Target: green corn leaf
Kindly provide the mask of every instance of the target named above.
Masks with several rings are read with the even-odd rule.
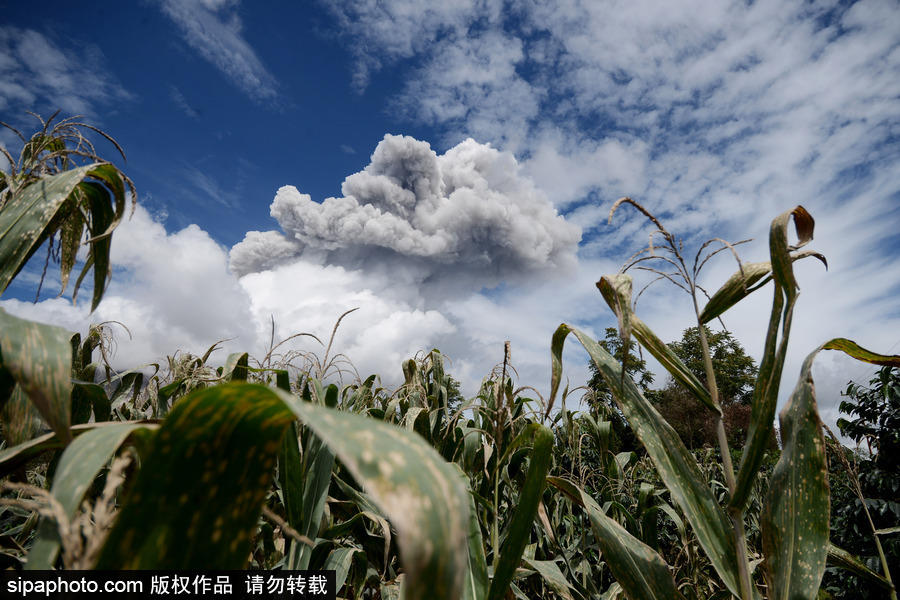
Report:
[[[621,367],[616,360],[588,335],[563,323],[553,335],[551,352],[552,358],[551,405],[558,390],[562,375],[562,349],[569,332],[574,333],[591,357],[612,392],[617,404],[652,458],[661,478],[674,499],[684,512],[696,532],[698,540],[724,583],[735,595],[740,596],[740,590],[737,559],[730,523],[718,503],[696,461],[675,432],[644,396],[629,377],[621,379]]]
[[[460,598],[466,565],[466,533],[469,521],[468,510],[469,501],[464,487],[460,484],[455,470],[418,436],[380,422],[357,415],[344,413],[301,402],[289,396],[302,421],[330,446],[337,456],[376,501],[397,531],[401,556],[406,572],[404,587],[408,598]]]
[[[160,418],[165,417],[169,410],[169,400],[177,395],[181,390],[186,378],[180,378],[158,389],[157,394],[157,405],[156,410],[157,414]]]
[[[887,592],[893,591],[894,587],[892,583],[882,575],[868,568],[860,559],[843,549],[829,542],[827,554],[827,561],[829,565],[837,566],[850,571],[878,585]]]
[[[87,491],[101,470],[124,443],[141,430],[148,429],[153,426],[140,423],[112,423],[107,427],[95,428],[75,438],[63,453],[55,473],[50,491],[51,495],[58,501],[68,518],[72,519],[78,510]],[[26,570],[43,570],[52,569],[61,545],[57,524],[43,516],[38,526],[36,538],[28,555]]]
[[[76,282],[73,292],[73,303],[75,299],[86,272],[92,267],[94,276],[92,303],[92,311],[96,310],[111,278],[110,252],[111,244],[111,237],[107,234],[115,225],[115,216],[109,201],[109,195],[106,188],[98,182],[87,181],[79,184],[76,189],[86,198],[91,213],[90,230],[91,238],[88,242],[89,246],[89,255]]]
[[[630,305],[620,297],[619,290],[630,289],[631,276],[623,274],[612,276],[605,276],[596,284],[610,308],[615,311],[618,317],[619,312],[628,312],[628,317],[625,321],[630,331],[642,346],[663,365],[673,378],[693,394],[702,404],[717,414],[721,414],[721,410],[713,402],[709,391],[690,370],[670,347],[661,340],[641,319],[632,313]],[[627,286],[622,282],[627,280]]]
[[[227,358],[222,372],[222,376],[225,381],[231,381],[246,380],[248,375],[249,355],[247,352],[241,353],[231,353]]]
[[[279,458],[279,482],[288,523],[299,532],[298,528],[304,520],[304,493],[303,461],[299,446],[299,435],[293,423],[283,438],[281,452]],[[302,548],[300,543],[291,540],[291,546],[288,554],[285,569],[292,570],[307,568],[312,548],[306,549]],[[307,533],[301,533],[314,540],[316,536],[311,536]],[[305,560],[306,566],[301,566]],[[331,474],[329,470],[329,482]]]
[[[619,274],[612,276],[603,276],[597,285],[607,303],[618,318],[619,334],[623,342],[623,348],[628,349],[632,328],[632,322],[633,314],[631,302],[633,282],[629,275]]]
[[[142,388],[144,375],[141,371],[132,370],[132,371],[118,374],[114,379],[119,379],[120,383],[109,397],[109,402],[112,408],[120,406],[127,398],[126,393],[131,391],[131,401],[135,402]]]
[[[538,509],[550,465],[554,437],[550,429],[544,426],[538,426],[533,432],[533,448],[529,458],[531,458],[524,484],[520,493],[509,527],[509,532],[500,550],[499,559],[495,564],[494,575],[487,596],[488,600],[499,600],[505,597],[526,546],[529,542],[532,528]]]
[[[598,504],[583,490],[570,482],[556,477],[548,477],[548,481],[578,504],[587,510],[596,539],[602,555],[613,575],[629,597],[635,600],[655,600],[663,598],[675,600],[683,598],[676,586],[668,566],[659,554],[630,534],[615,521],[606,516]]]
[[[774,429],[774,420],[781,380],[791,328],[793,309],[799,292],[799,288],[793,275],[791,251],[812,239],[814,220],[802,206],[797,207],[780,215],[771,223],[769,240],[772,276],[775,282],[773,304],[762,358],[754,390],[751,408],[751,417],[744,450],[736,480],[735,491],[728,504],[732,509],[743,511],[749,499]],[[798,246],[788,246],[788,226],[793,217],[799,241]]]
[[[65,292],[71,272],[76,263],[77,255],[86,223],[80,211],[76,209],[71,211],[69,216],[65,219],[63,224],[60,229],[60,275],[61,289],[59,295],[60,297]]]
[[[566,579],[556,562],[551,560],[537,560],[524,558],[523,562],[538,573],[555,593],[558,596],[564,600],[574,600],[572,593],[573,588]]]
[[[322,439],[372,497],[396,529],[405,573],[407,598],[459,598],[466,566],[466,532],[468,528],[468,499],[455,471],[416,435],[378,421],[328,408],[258,384],[235,382],[192,392],[180,400],[170,412],[152,443],[100,556],[98,568],[209,569],[233,569],[245,567],[252,535],[271,480],[284,433],[296,417]],[[313,386],[318,399],[329,396],[318,384]]]
[[[111,404],[110,400],[102,386],[92,383],[76,381],[73,384],[73,398],[78,391],[88,407],[87,414],[88,419],[84,419],[72,420],[79,424],[87,422],[92,412],[95,422],[103,422],[109,420],[111,413]]]
[[[824,436],[816,407],[811,367],[818,350],[805,359],[797,387],[780,415],[783,447],[781,458],[776,465],[771,478],[764,511],[761,517],[763,546],[771,574],[772,599],[790,599],[815,598],[825,569],[829,529],[828,522],[830,506],[827,463]]]
[[[334,463],[335,455],[319,437],[307,430],[303,436],[303,456],[299,454],[296,434],[285,436],[282,457],[284,468],[281,474],[285,505],[288,511],[289,521],[300,534],[312,539],[316,538],[324,512]],[[293,542],[290,555],[293,562],[290,567],[303,570],[308,568],[312,548]],[[289,432],[295,433],[292,427]]]
[[[457,472],[461,485],[465,486],[469,497],[468,557],[468,565],[463,590],[463,600],[485,600],[489,585],[489,581],[483,539],[476,509],[474,496],[469,488],[470,484],[469,479],[458,465],[453,464]]]
[[[770,261],[745,264],[726,281],[707,303],[700,315],[701,322],[705,324],[720,316],[745,297],[766,285],[771,279],[772,266]],[[792,262],[809,257],[814,257],[820,260],[827,268],[827,260],[822,254],[812,251],[802,251],[791,254],[790,258]]]
[[[821,349],[830,350],[838,350],[843,352],[853,358],[871,364],[890,367],[900,367],[900,356],[896,355],[884,355],[870,351],[860,346],[851,340],[843,338],[835,338],[822,345]]]
[[[745,264],[720,287],[709,300],[701,313],[700,318],[701,323],[705,324],[717,318],[749,294],[759,289],[771,280],[771,262],[757,262]]]
[[[118,225],[123,217],[126,203],[126,185],[121,173],[115,166],[109,163],[98,163],[91,170],[89,174],[90,177],[102,183],[111,194],[114,204],[113,215],[113,219],[107,223],[105,229],[98,229],[97,233],[92,232],[93,240],[100,236],[109,236]]]
[[[335,570],[336,586],[338,593],[344,585],[346,581],[355,557],[358,552],[365,560],[365,553],[358,549],[354,548],[338,547],[330,553],[323,566],[323,570]]]
[[[75,188],[97,164],[90,164],[46,177],[30,185],[9,200],[0,213],[0,296],[4,292],[14,278],[37,249],[45,237],[47,228],[56,215],[62,204]]]
[[[878,365],[900,367],[900,356],[883,355],[866,350],[851,340],[837,338],[827,342],[808,356],[803,364],[799,381],[789,401],[780,415],[784,449],[772,475],[763,516],[763,545],[772,576],[773,598],[815,598],[824,571],[828,552],[830,498],[828,484],[828,471],[824,438],[816,404],[812,368],[815,357],[822,350],[839,350],[858,360]]]
[[[70,376],[72,359],[71,339],[72,334],[61,328],[17,318],[0,309],[0,370],[6,371],[41,414],[44,420],[65,443],[71,440],[70,426],[71,394]],[[11,419],[30,419],[28,410],[20,400]]]
[[[49,433],[37,437],[27,442],[3,449],[0,453],[0,478],[6,477],[18,468],[48,451],[61,449],[65,446],[55,433]],[[74,438],[91,430],[118,425],[114,423],[104,423],[92,424],[74,425],[71,429]],[[156,423],[148,421],[139,422],[150,430],[158,427]]]
[[[828,484],[828,471],[823,432],[816,405],[812,368],[815,357],[822,349],[839,350],[858,360],[885,366],[900,367],[900,356],[881,355],[870,351],[847,339],[838,338],[828,341],[808,356],[803,364],[799,381],[789,401],[780,414],[783,444],[782,455],[773,472],[762,517],[763,545],[771,573],[773,598],[815,598],[825,568],[828,552],[830,498]]]
[[[15,447],[25,443],[39,435],[42,429],[41,414],[19,385],[14,385],[10,394],[0,409],[0,423],[2,421],[4,437],[8,445]]]
[[[259,386],[231,384],[204,389],[184,397],[174,407],[153,439],[98,561],[97,569],[212,569],[237,569],[245,567],[250,550],[251,536],[272,478],[276,454],[285,430],[294,417],[269,389]]]

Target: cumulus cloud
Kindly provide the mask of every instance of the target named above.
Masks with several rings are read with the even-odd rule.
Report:
[[[291,185],[280,188],[270,209],[284,232],[251,232],[231,252],[231,269],[240,276],[298,259],[311,260],[375,273],[389,265],[424,288],[467,292],[572,266],[581,231],[561,217],[549,201],[520,173],[515,157],[469,139],[439,156],[425,143],[409,137],[387,135],[377,147],[367,168],[346,178],[341,189],[345,196],[317,203]]]
[[[227,252],[197,225],[191,225],[175,233],[167,233],[163,225],[153,217],[139,204],[132,218],[122,223],[114,234],[111,250],[111,260],[114,267],[113,280],[101,304],[93,314],[89,314],[89,293],[74,306],[65,298],[54,298],[34,304],[11,300],[0,301],[0,305],[10,313],[24,318],[53,323],[84,334],[91,323],[118,321],[129,329],[133,338],[116,326],[112,327],[118,343],[117,366],[128,367],[161,360],[179,350],[202,354],[213,343],[224,338],[237,338],[225,346],[227,352],[257,345],[257,330],[249,311],[250,303],[239,283],[226,270]]]

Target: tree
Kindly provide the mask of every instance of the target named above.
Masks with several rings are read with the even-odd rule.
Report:
[[[752,357],[747,356],[743,348],[730,332],[724,330],[715,332],[705,327],[710,353],[712,359],[720,403],[724,406],[730,404],[750,405],[758,370]],[[702,352],[698,327],[692,327],[684,330],[681,341],[668,344],[700,381],[708,386]]]
[[[886,470],[900,471],[900,369],[884,367],[869,383],[869,388],[850,382],[844,395],[852,399],[840,402],[840,411],[850,416],[856,416],[854,420],[838,419],[837,424],[842,433],[859,444],[864,440],[870,453],[876,458],[876,463],[879,468]]]
[[[842,433],[860,444],[865,442],[864,450],[854,452],[835,443],[830,449],[845,454],[831,461],[832,514],[831,541],[841,548],[858,556],[867,567],[885,576],[885,565],[894,579],[900,570],[900,537],[896,532],[879,534],[879,540],[873,530],[883,530],[900,526],[900,369],[885,367],[866,386],[850,382],[844,394],[848,399],[841,402],[839,410],[850,418],[839,418],[837,424]],[[824,587],[837,598],[885,597],[884,592],[869,581],[845,570],[828,568],[823,581]]]
[[[632,430],[614,402],[609,388],[603,380],[595,364],[590,361],[591,379],[587,382],[588,392],[584,398],[595,417],[599,416],[611,422],[612,430],[610,449],[615,452],[637,449],[639,444]],[[646,368],[646,362],[635,353],[638,344],[630,339],[625,366],[626,375],[631,377],[643,392],[648,392],[653,381],[653,374]],[[605,338],[599,342],[602,347],[621,363],[625,357],[622,340],[616,328],[610,327],[605,329]]]
[[[743,348],[729,331],[715,332],[705,328],[726,429],[726,435],[731,446],[743,446],[750,419],[750,406],[758,369],[752,357],[747,356]],[[679,434],[688,448],[697,448],[707,444],[716,448],[716,426],[712,413],[695,400],[691,394],[669,377],[663,390],[649,392],[648,396],[657,406],[663,416]],[[685,329],[681,340],[668,344],[701,382],[708,386],[698,327]]]
[[[117,168],[97,155],[91,141],[82,134],[84,130],[93,131],[112,143],[124,158],[123,150],[111,137],[94,127],[77,121],[78,116],[63,120],[50,127],[58,112],[46,121],[38,117],[43,128],[28,139],[7,123],[0,124],[14,132],[24,142],[17,161],[5,147],[0,149],[8,164],[7,171],[0,171],[0,295],[39,249],[47,243],[47,255],[44,272],[52,257],[60,263],[61,295],[65,290],[80,247],[87,243],[89,250],[73,292],[73,301],[88,271],[94,271],[92,310],[99,304],[111,275],[109,258],[111,234],[123,217],[127,193],[131,194],[133,207],[137,197],[133,182]]]

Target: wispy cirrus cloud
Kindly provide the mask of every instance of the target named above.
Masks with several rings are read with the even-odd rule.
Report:
[[[87,44],[74,49],[58,38],[32,29],[0,26],[0,112],[18,110],[23,107],[46,114],[61,110],[66,116],[83,115],[96,119],[99,108],[113,103],[132,99],[132,95],[121,86],[114,75],[106,69],[104,57],[98,48]],[[9,116],[4,121],[19,121]]]
[[[235,9],[239,2],[235,0],[160,0],[160,8],[179,28],[186,42],[205,59],[225,75],[231,83],[254,101],[263,104],[275,102],[279,96],[277,80],[267,69],[242,34],[242,22]]]
[[[200,117],[200,113],[190,105],[184,95],[179,88],[173,85],[170,85],[169,90],[169,96],[175,106],[184,114],[193,119],[197,119]]]

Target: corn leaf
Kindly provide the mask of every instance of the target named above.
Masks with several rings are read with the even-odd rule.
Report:
[[[70,376],[72,360],[72,351],[70,341],[72,334],[61,328],[17,318],[0,309],[0,370],[7,372],[6,379],[11,378],[39,411],[44,420],[65,444],[71,440],[70,426],[71,392]],[[20,398],[6,408],[10,415],[11,430],[16,430],[18,421],[31,422],[32,414],[25,403]],[[24,426],[23,431],[33,432],[31,426]],[[19,444],[26,440],[18,439]]]
[[[799,381],[791,397],[780,415],[783,444],[782,454],[773,472],[762,518],[763,545],[771,574],[773,599],[815,598],[825,568],[828,552],[830,501],[828,482],[828,470],[823,432],[816,404],[812,368],[815,357],[822,349],[839,350],[859,360],[885,366],[900,366],[900,356],[881,355],[870,351],[847,339],[838,338],[828,341],[808,356],[803,364]]]
[[[875,583],[887,592],[893,591],[894,587],[892,583],[882,575],[868,568],[860,559],[843,549],[829,542],[828,546],[827,561],[830,565],[837,566],[850,571]]]
[[[45,239],[45,231],[57,213],[61,205],[77,186],[97,164],[90,164],[46,177],[28,186],[18,194],[11,198],[0,213],[0,296],[4,291]]]
[[[553,591],[558,596],[564,600],[574,600],[572,593],[572,587],[566,579],[556,562],[552,560],[537,560],[525,558],[524,563],[539,574]]]
[[[55,433],[48,433],[21,444],[3,449],[0,453],[0,478],[5,477],[19,467],[48,451],[61,449],[65,446]],[[116,423],[90,423],[92,424],[74,425],[71,429],[74,438],[84,433],[96,429],[116,426]],[[140,421],[140,423],[149,429],[155,429],[158,425],[153,421]]]
[[[99,183],[92,181],[85,181],[78,185],[77,190],[84,198],[90,209],[90,227],[89,254],[73,290],[73,303],[77,297],[77,293],[86,273],[92,267],[94,279],[92,302],[92,311],[96,310],[111,278],[110,252],[111,244],[111,237],[107,234],[115,224],[116,218],[110,205],[109,196],[106,188]],[[89,175],[95,175],[93,170]]]
[[[205,389],[186,396],[173,408],[155,436],[99,558],[97,569],[174,569],[236,569],[245,567],[253,532],[272,476],[277,450],[292,415],[278,398],[261,386],[249,387],[232,384]]]
[[[633,314],[630,305],[619,297],[618,292],[626,287],[621,281],[631,279],[629,275],[620,274],[613,276],[605,276],[596,284],[610,308],[615,311],[618,317],[619,312],[628,312],[628,317],[624,321],[640,344],[663,365],[673,378],[688,390],[705,406],[713,412],[720,414],[721,410],[713,404],[709,391],[681,360],[676,353],[655,334],[640,318]],[[626,288],[630,289],[630,282]],[[620,316],[620,322],[624,320]]]
[[[677,434],[642,394],[630,377],[621,378],[621,367],[616,360],[588,335],[563,323],[553,335],[552,350],[551,404],[557,392],[562,375],[562,352],[565,339],[571,331],[588,352],[611,391],[617,404],[652,458],[661,478],[674,499],[684,512],[696,532],[698,540],[724,583],[736,595],[740,597],[737,560],[730,524],[698,467],[695,459],[686,448]]]
[[[238,352],[229,354],[223,367],[222,376],[225,381],[231,381],[246,380],[248,375],[249,353],[246,352],[242,353]]]
[[[468,510],[469,502],[465,489],[460,483],[456,471],[418,436],[382,422],[304,402],[295,397],[279,393],[300,419],[322,439],[375,500],[397,531],[402,562],[406,573],[404,587],[407,598],[439,598],[456,599],[460,597],[467,560],[466,551],[466,534],[469,522]]]
[[[745,297],[766,285],[771,279],[772,266],[770,261],[745,264],[727,280],[717,292],[709,300],[701,313],[700,320],[705,324],[720,316]],[[812,251],[804,251],[791,254],[790,258],[792,262],[803,258],[814,257],[820,260],[827,267],[827,260],[822,254]]]
[[[235,382],[192,392],[179,400],[153,440],[100,557],[98,568],[209,569],[235,569],[245,567],[255,526],[272,478],[275,460],[281,449],[282,438],[296,416],[328,446],[364,487],[396,528],[406,579],[405,588],[409,598],[459,598],[466,566],[466,531],[468,527],[468,499],[455,471],[416,435],[360,415],[343,413],[258,384]],[[319,386],[313,387],[319,399],[327,395]]]
[[[662,598],[676,600],[683,597],[676,586],[668,566],[657,552],[630,534],[614,520],[606,516],[600,506],[583,490],[570,482],[556,477],[548,477],[548,481],[578,504],[586,508],[602,556],[616,580],[630,598],[637,600],[654,600]]]
[[[468,553],[468,566],[462,594],[463,600],[485,600],[489,585],[489,581],[483,539],[475,505],[474,496],[469,488],[469,478],[455,462],[452,466],[456,469],[461,485],[465,486],[468,493],[469,501]]]
[[[545,426],[539,426],[529,432],[533,437],[533,448],[530,454],[530,462],[524,483],[514,510],[507,537],[500,550],[499,558],[495,564],[494,576],[487,594],[488,600],[499,600],[505,597],[526,546],[530,540],[532,527],[535,519],[552,457],[553,432]]]
[[[751,403],[751,417],[744,450],[736,480],[735,491],[728,504],[732,509],[743,511],[749,499],[774,429],[774,420],[783,368],[791,329],[793,309],[799,292],[799,288],[793,274],[790,251],[809,242],[812,238],[814,220],[801,205],[792,210],[781,214],[771,223],[769,240],[772,276],[775,282],[773,304],[762,357]],[[788,246],[788,225],[793,218],[799,241],[798,246]]]
[[[284,501],[290,522],[300,534],[312,539],[316,538],[323,516],[334,463],[335,455],[323,441],[311,431],[305,430],[302,437],[303,454],[299,453],[298,440],[295,429],[291,427],[284,440],[281,458],[282,471],[279,473],[284,493]],[[292,542],[289,558],[289,568],[303,570],[308,568],[312,548]],[[338,388],[331,385],[326,392],[326,405],[336,403]]]
[[[782,454],[772,474],[764,512],[761,517],[763,544],[771,575],[772,599],[815,599],[825,567],[829,529],[828,523],[830,506],[827,463],[824,438],[815,401],[811,367],[818,350],[805,359],[797,387],[780,415],[783,446]]]
[[[8,445],[15,447],[21,445],[38,436],[42,430],[41,414],[19,385],[14,385],[12,391],[0,408],[0,422],[2,422],[4,437]]]
[[[50,493],[60,504],[67,517],[71,520],[77,512],[87,491],[101,470],[123,444],[140,430],[151,428],[148,424],[132,422],[124,423],[112,423],[107,427],[95,428],[75,438],[62,455],[54,476]],[[39,523],[36,538],[28,555],[26,570],[44,570],[53,568],[60,546],[60,540],[57,523],[42,517]]]

